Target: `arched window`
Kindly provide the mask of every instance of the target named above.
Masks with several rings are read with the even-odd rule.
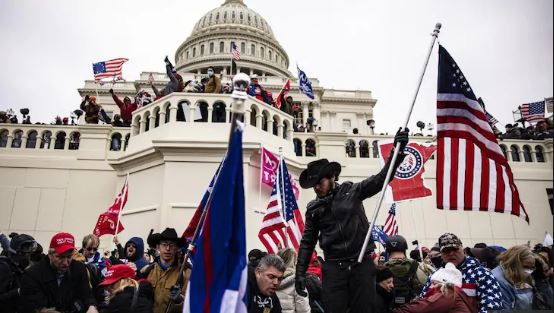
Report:
[[[212,122],[215,123],[225,123],[226,121],[226,104],[222,102],[217,102],[213,104],[212,118]]]
[[[244,42],[241,43],[241,48],[240,52],[243,54],[246,54],[246,43]]]
[[[249,13],[247,16],[247,20],[248,24],[251,24],[251,16]]]
[[[224,43],[222,40],[219,45],[219,53],[224,53]]]
[[[250,121],[250,125],[256,127],[256,122],[257,118],[256,116],[258,115],[258,111],[255,105],[252,105],[251,108]]]
[[[210,14],[209,19],[210,25],[212,22],[213,14]]]
[[[110,151],[119,151],[121,150],[122,136],[120,133],[114,133],[111,137]]]
[[[240,12],[239,19],[240,17],[241,24],[243,22],[244,18],[243,12]]]
[[[203,56],[205,51],[203,50],[205,50],[204,45],[201,45],[200,48],[200,55]]]
[[[42,139],[40,148],[49,149],[50,147],[51,139],[52,135],[51,131],[44,131],[42,135]]]
[[[216,15],[216,22],[218,22],[220,17],[220,13],[218,12]]]
[[[7,146],[8,137],[9,131],[5,129],[0,131],[0,147],[3,148]]]
[[[537,162],[543,163],[545,162],[544,151],[542,147],[537,145],[536,147],[535,145],[535,153]]]
[[[232,15],[231,13],[232,17],[232,20],[234,23],[235,19],[235,15],[236,17],[235,12],[236,11],[232,11]]]
[[[268,50],[268,54],[270,62],[272,59],[272,51],[270,50]]]
[[[278,134],[278,125],[279,125],[278,121],[278,117],[275,115],[273,118],[273,135],[277,136]]]
[[[128,150],[127,149],[130,139],[130,134],[127,134],[125,137],[125,141],[124,150]]]
[[[378,140],[376,140],[372,142],[372,147],[373,151],[372,152],[373,158],[379,158],[379,157]]]
[[[302,156],[302,141],[300,139],[296,138],[293,139],[293,140],[295,155],[298,156]]]
[[[34,130],[32,130],[28,133],[27,137],[26,148],[34,149],[36,146],[37,139],[38,135],[38,132]]]
[[[11,147],[14,148],[20,148],[22,143],[23,131],[21,130],[16,130],[13,135],[13,138]]]
[[[224,22],[226,22],[227,18],[227,12],[224,12],[223,19]]]
[[[507,147],[505,145],[501,144],[500,147],[505,158],[507,159],[508,155],[507,151]]]
[[[359,147],[360,157],[363,158],[369,158],[369,146],[368,141],[364,140],[361,140],[359,143]]]
[[[255,56],[255,52],[256,48],[255,49],[255,44],[251,44],[250,55]]]
[[[511,151],[512,161],[515,162],[519,162],[521,161],[520,157],[519,150],[518,146],[514,145],[511,146]]]
[[[189,51],[188,49],[186,52],[186,59],[189,59],[190,58]]]
[[[264,47],[260,47],[260,56],[263,60],[265,57],[265,49]]]
[[[66,134],[65,132],[61,131],[56,134],[55,144],[54,149],[58,149],[62,150],[64,149]]]
[[[527,162],[532,162],[532,159],[531,150],[530,146],[526,145],[524,146],[523,147],[523,151],[524,161]]]
[[[194,58],[196,55],[196,47],[193,48],[192,57]]]
[[[200,120],[194,120],[197,122],[207,122],[208,120],[208,107],[209,107],[208,103],[202,101],[202,102],[197,103],[197,105],[196,110],[200,110],[201,118]]]
[[[266,131],[267,133],[268,129],[268,125],[269,113],[265,111],[263,112],[262,113],[262,130]]]
[[[80,133],[78,132],[72,132],[70,135],[69,147],[67,148],[70,150],[77,150],[79,149],[80,139]]]
[[[316,154],[316,150],[315,141],[312,139],[307,139],[305,143],[306,143],[305,152],[305,156],[310,157],[315,157],[317,153]]]
[[[210,42],[209,49],[210,54],[213,54],[214,52],[214,43],[212,42],[211,44]]]
[[[356,145],[354,140],[350,139],[346,141],[345,146],[346,154],[348,157],[355,158],[356,156]]]
[[[288,121],[286,119],[283,123],[283,131],[282,136],[283,134],[283,139],[288,139],[287,137],[288,131],[290,127],[290,125]]]

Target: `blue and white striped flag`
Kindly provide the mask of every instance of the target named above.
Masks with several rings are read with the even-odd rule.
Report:
[[[387,234],[384,232],[382,228],[374,226],[372,233],[373,242],[374,241],[381,243],[385,248],[386,242],[386,241],[388,238]]]

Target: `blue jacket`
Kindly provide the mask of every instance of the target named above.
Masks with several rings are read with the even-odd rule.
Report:
[[[125,247],[125,258],[132,262],[136,265],[137,271],[138,273],[145,266],[149,264],[145,257],[144,256],[144,243],[142,238],[136,237],[131,237],[126,243],[124,249]],[[135,254],[131,257],[127,256],[127,246],[131,243],[135,244],[136,250]]]
[[[516,289],[506,278],[504,274],[504,269],[500,266],[498,266],[492,270],[493,276],[497,279],[501,289],[502,297],[502,310],[532,310],[533,291],[532,287],[526,288],[522,288]]]
[[[485,313],[492,310],[502,310],[502,298],[501,289],[496,279],[489,270],[482,266],[475,258],[466,256],[463,262],[457,267],[462,273],[462,289],[468,296],[477,298],[479,313]],[[430,275],[419,297],[422,298],[427,292],[431,284],[431,277]]]

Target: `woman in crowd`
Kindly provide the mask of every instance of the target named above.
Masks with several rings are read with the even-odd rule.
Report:
[[[391,311],[394,303],[394,297],[393,295],[394,285],[393,281],[394,279],[392,271],[389,268],[381,266],[377,268],[376,279],[377,286],[376,287],[375,305],[374,310],[375,313],[386,313]]]
[[[530,248],[524,245],[518,245],[510,248],[501,254],[498,258],[500,265],[493,269],[492,273],[498,281],[502,291],[502,306],[503,310],[531,310],[533,302],[533,282],[531,276],[535,269],[535,257]]]
[[[426,312],[431,313],[477,313],[478,307],[476,299],[468,296],[462,290],[462,273],[451,263],[447,263],[444,268],[438,270],[432,274],[431,279],[432,285],[422,299],[412,302],[394,310],[393,313],[422,313]]]
[[[101,313],[132,313],[153,313],[153,292],[152,287],[148,282],[144,281],[139,282],[135,280],[136,274],[135,270],[125,264],[117,264],[109,268],[106,274],[106,279],[99,285],[107,290],[107,307],[101,310]]]
[[[276,293],[280,301],[283,313],[307,313],[311,312],[308,297],[303,297],[297,294],[295,287],[295,275],[297,259],[297,255],[294,249],[289,248],[280,251],[278,254],[283,260],[286,266],[284,277]]]

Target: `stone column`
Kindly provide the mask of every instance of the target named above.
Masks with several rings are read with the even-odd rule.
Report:
[[[166,114],[165,110],[160,110],[159,115],[159,126],[160,126],[166,123]]]
[[[153,129],[157,126],[155,125],[156,119],[156,115],[154,114],[149,117],[149,130]]]
[[[321,108],[320,103],[316,101],[317,102],[312,102],[314,103],[313,110],[313,117],[317,120],[318,126],[319,127],[320,127],[322,123],[321,118]]]
[[[512,158],[512,152],[509,146],[508,148],[507,146],[506,151],[506,156],[507,154],[506,158],[508,162],[512,162],[513,161]]]
[[[189,108],[190,117],[186,117],[188,123],[194,123],[195,116],[195,112],[197,108],[192,104],[191,105],[190,103]]]
[[[208,105],[208,123],[212,123],[213,113],[213,107],[214,103],[212,103]]]
[[[64,142],[64,146],[63,148],[64,150],[68,150],[69,146],[70,139],[70,135],[67,135],[65,138]]]
[[[139,133],[144,133],[146,130],[146,121],[145,119],[141,119],[140,124],[140,128]]]
[[[293,128],[291,127],[290,126],[287,130],[287,138],[286,138],[287,140],[292,142],[293,140]]]
[[[177,111],[178,109],[177,104],[171,103],[170,108],[170,110],[169,115],[170,115],[169,119],[169,123],[176,122],[177,120]]]
[[[301,149],[301,155],[299,156],[306,156],[306,152],[305,149],[306,151],[306,146],[305,142],[302,142]]]
[[[26,148],[26,146],[28,138],[27,136],[23,135],[21,139],[21,148]]]
[[[256,128],[263,129],[263,124],[262,126],[263,118],[262,120],[263,116],[262,114],[258,114],[257,116],[256,114]]]
[[[226,113],[226,122],[229,123],[230,123],[231,119],[231,107],[230,109],[231,104],[227,104],[225,109]]]
[[[283,138],[283,131],[284,125],[281,121],[277,126],[278,130],[278,136],[279,138]]]
[[[245,125],[250,125],[251,115],[252,113],[251,108],[247,108],[249,109],[246,109],[244,115],[244,119]]]
[[[6,145],[6,148],[10,148],[12,147],[13,139],[13,135],[9,134],[8,137]]]
[[[273,134],[273,120],[270,115],[270,118],[268,118],[267,123],[267,131],[269,134]]]
[[[35,149],[40,149],[40,147],[42,143],[42,137],[40,137],[37,133],[37,139],[35,147]]]
[[[307,126],[307,121],[309,113],[308,103],[306,102],[302,102],[302,106],[303,116],[302,115],[303,121],[303,128],[304,126],[307,130],[306,124]]]
[[[50,150],[53,150],[55,147],[57,136],[53,134],[50,138],[49,147]]]

